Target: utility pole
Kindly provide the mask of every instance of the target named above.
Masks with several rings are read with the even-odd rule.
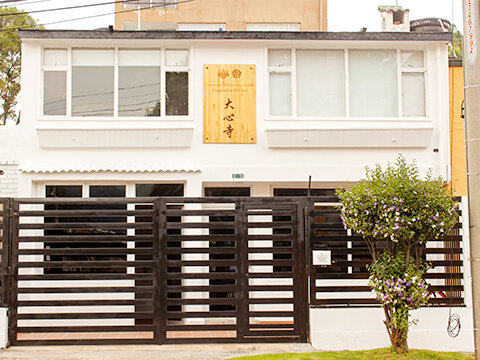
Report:
[[[471,260],[473,303],[475,359],[480,360],[480,56],[480,45],[479,41],[480,29],[479,0],[463,0],[464,36],[463,64],[464,70],[465,96],[465,130],[467,165],[467,173],[469,205],[469,220]]]

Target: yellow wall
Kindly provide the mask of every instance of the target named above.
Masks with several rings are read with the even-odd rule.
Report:
[[[192,23],[226,23],[226,31],[241,31],[246,30],[246,23],[300,23],[301,31],[327,31],[327,0],[200,0],[178,4],[178,9],[169,9],[165,11],[161,9],[145,9],[141,11],[141,22]],[[129,22],[136,23],[138,18],[137,11],[130,11],[116,14],[115,23],[115,28],[121,30],[123,22]],[[128,8],[123,8],[121,3],[116,3],[116,11],[135,10]]]
[[[451,152],[452,184],[454,196],[463,196],[467,195],[466,160],[465,149],[464,119],[461,116],[461,108],[464,97],[463,66],[449,66],[449,73],[450,105],[450,132]]]

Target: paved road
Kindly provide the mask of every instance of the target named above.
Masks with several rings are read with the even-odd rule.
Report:
[[[111,346],[70,346],[14,347],[4,350],[0,350],[0,359],[17,360],[198,360],[223,360],[239,356],[274,353],[297,352],[308,352],[313,351],[310,345],[306,344],[243,344],[225,345],[169,345],[157,346],[153,345]]]

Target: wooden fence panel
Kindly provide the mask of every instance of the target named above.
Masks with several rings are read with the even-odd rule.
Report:
[[[372,259],[362,236],[352,235],[350,231],[344,228],[339,211],[336,207],[339,200],[331,197],[310,197],[308,207],[310,250],[325,250],[331,253],[331,265],[313,266],[312,251],[309,251],[310,271],[310,305],[324,307],[379,306],[368,285],[368,273],[366,265],[371,263]],[[460,221],[448,235],[437,241],[431,241],[423,251],[423,254],[432,267],[425,276],[431,292],[431,297],[429,302],[430,306],[464,306],[463,267],[463,240]],[[461,220],[462,211],[461,203],[458,211]]]

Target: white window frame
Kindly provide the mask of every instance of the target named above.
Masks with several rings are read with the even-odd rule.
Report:
[[[296,49],[291,47],[281,47],[275,48],[271,47],[265,49],[267,69],[266,74],[265,81],[267,92],[267,101],[265,102],[267,114],[266,118],[270,117],[279,120],[288,120],[292,119],[296,117],[297,110],[296,83]],[[291,94],[292,104],[291,103],[292,115],[276,116],[270,116],[271,111],[270,106],[271,105],[270,98],[270,72],[290,73],[291,77]],[[268,56],[269,58],[269,50],[290,50],[291,54],[291,66],[270,66]]]
[[[398,68],[398,75],[399,83],[398,87],[400,96],[399,97],[399,113],[402,118],[415,118],[415,116],[403,116],[403,103],[402,99],[403,85],[403,73],[424,73],[424,81],[425,85],[424,89],[425,95],[425,117],[428,117],[429,111],[428,91],[427,70],[427,59],[425,49],[423,52],[423,67],[403,67],[401,63],[401,55],[402,51],[411,51],[414,49],[397,49],[397,60],[399,64]]]
[[[41,95],[40,99],[41,113],[43,116],[44,112],[44,104],[45,96],[44,98],[45,80],[45,71],[55,71],[59,72],[61,71],[65,71],[67,80],[66,85],[66,115],[44,115],[46,116],[50,116],[58,118],[65,118],[69,116],[69,111],[71,108],[70,104],[71,96],[71,89],[69,86],[69,80],[68,82],[69,75],[70,53],[67,48],[55,47],[50,48],[46,48],[42,49],[41,56],[41,81],[40,79],[41,89],[40,93]],[[45,50],[67,50],[67,64],[58,66],[53,65],[49,66],[44,64]]]
[[[39,120],[57,121],[63,121],[66,119],[76,121],[130,121],[134,120],[151,121],[193,121],[193,117],[192,112],[193,108],[192,93],[193,82],[191,68],[192,68],[193,54],[192,48],[187,46],[183,47],[176,46],[162,47],[128,47],[124,46],[110,47],[69,47],[42,47],[41,56],[41,78],[39,91],[41,100],[38,108]],[[104,50],[109,49],[114,50],[115,61],[114,64],[114,112],[113,116],[72,116],[72,54],[73,50]],[[160,103],[161,101],[161,116],[118,116],[118,107],[119,103],[118,99],[119,93],[118,85],[119,79],[119,50],[159,50],[161,53],[161,63],[159,64],[161,72],[160,80],[161,84]],[[67,108],[66,115],[44,115],[44,71],[52,71],[52,69],[59,71],[62,69],[67,72],[67,99],[66,104]],[[165,73],[169,71],[180,72],[188,72],[188,115],[166,115],[166,101],[165,97],[166,91],[166,77]],[[67,50],[67,65],[61,67],[43,66],[44,51],[51,49],[62,50]],[[184,50],[188,51],[188,64],[185,66],[172,66],[166,67],[165,62],[166,50]]]
[[[123,2],[122,5],[123,8],[142,8],[140,9],[149,8],[177,8],[178,6],[178,1],[176,0],[163,0],[163,6],[157,6],[162,4],[158,4],[154,3],[154,0],[132,0],[134,1]]]
[[[428,51],[427,47],[402,47],[398,48],[380,47],[373,46],[369,47],[350,46],[346,47],[324,47],[320,48],[307,46],[301,47],[277,46],[279,47],[267,46],[264,53],[266,66],[265,85],[265,120],[270,121],[333,121],[392,121],[411,122],[430,121],[430,104],[428,69]],[[316,116],[310,117],[297,115],[297,97],[296,74],[296,50],[343,50],[345,57],[345,107],[346,113],[344,117],[336,117],[330,116],[326,117]],[[398,102],[397,116],[393,117],[386,116],[374,117],[354,117],[350,115],[349,58],[349,50],[395,50],[397,58],[397,94]],[[403,89],[402,76],[402,72],[409,72],[424,73],[425,79],[425,116],[403,116],[402,87]],[[270,95],[269,82],[270,72],[291,72],[292,106],[292,116],[277,116],[271,115],[270,106]],[[409,68],[402,67],[401,60],[401,51],[408,51],[413,50],[423,51],[424,57],[424,68],[417,67]],[[290,50],[292,59],[291,62],[291,67],[275,67],[269,66],[269,50]]]

